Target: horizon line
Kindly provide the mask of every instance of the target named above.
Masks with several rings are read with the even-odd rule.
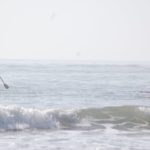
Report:
[[[72,60],[66,59],[33,59],[29,58],[31,59],[27,58],[22,59],[20,58],[21,59],[15,58],[0,58],[0,62],[6,61],[10,62],[8,61],[15,62],[15,61],[22,62],[28,62],[26,63],[35,62],[39,62],[43,63],[41,62],[56,63],[73,63],[77,64],[75,63],[80,64],[80,63],[83,64],[81,63],[86,64],[86,63],[90,64],[88,63],[95,64],[112,64],[110,63],[114,64],[118,63],[123,64],[136,64],[134,65],[139,64],[150,64],[150,60],[144,60],[146,61],[142,60],[92,60],[92,59],[87,60],[81,59],[83,60],[76,60],[70,59]]]

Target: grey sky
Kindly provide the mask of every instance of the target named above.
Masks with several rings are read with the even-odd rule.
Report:
[[[66,60],[109,60],[138,61],[150,61],[150,0],[0,0],[0,58],[41,59]]]

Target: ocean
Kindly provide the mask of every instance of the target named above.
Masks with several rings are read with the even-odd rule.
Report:
[[[106,150],[149,150],[150,144],[150,65],[146,64],[131,64],[133,63],[123,64],[79,63],[53,62],[49,61],[20,61],[0,60],[0,75],[9,86],[9,89],[5,89],[1,81],[0,84],[0,149],[5,150],[20,150],[24,149],[33,150]]]

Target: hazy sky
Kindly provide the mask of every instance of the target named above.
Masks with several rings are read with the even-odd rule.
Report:
[[[141,61],[150,61],[150,0],[0,0],[0,58],[23,59],[41,59],[64,60],[99,60],[101,61],[106,60]]]

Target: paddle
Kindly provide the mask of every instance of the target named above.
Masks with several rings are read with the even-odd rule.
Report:
[[[8,89],[9,87],[4,81],[0,75],[0,78],[5,88]]]

